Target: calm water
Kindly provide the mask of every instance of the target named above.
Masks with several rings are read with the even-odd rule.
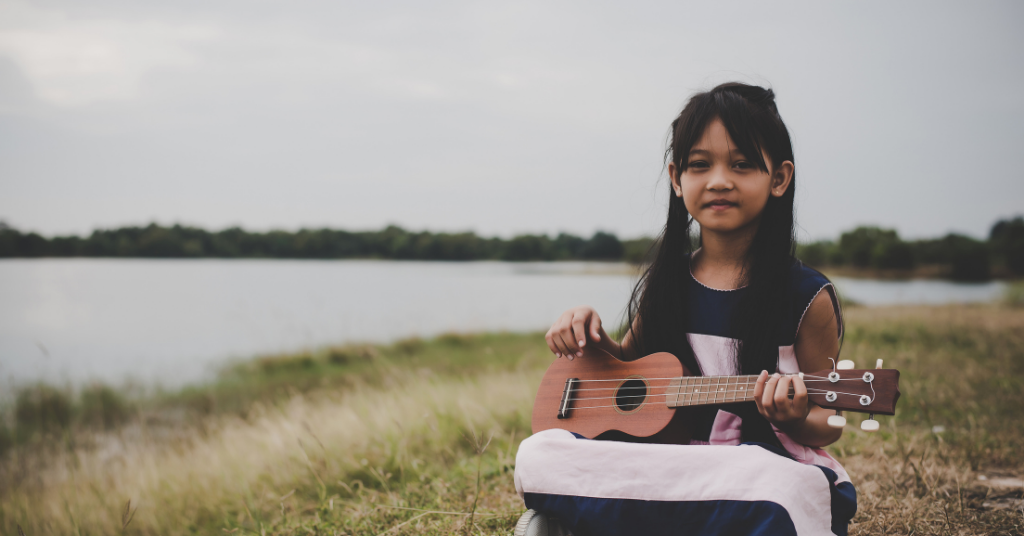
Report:
[[[468,332],[487,330],[544,330],[566,308],[585,303],[595,306],[610,325],[619,317],[627,302],[633,279],[625,265],[593,263],[448,263],[357,261],[45,259],[0,261],[0,377],[7,386],[43,378],[50,382],[123,381],[129,377],[145,384],[177,385],[204,378],[227,360],[353,341],[385,341],[415,335],[425,337],[449,331]],[[964,285],[933,281],[892,282],[837,279],[844,296],[865,304],[973,302],[997,299],[1003,290],[1002,284]]]

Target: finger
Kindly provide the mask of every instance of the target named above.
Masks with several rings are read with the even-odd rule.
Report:
[[[600,317],[594,312],[590,323],[592,339],[596,342],[601,340],[600,331],[601,333],[602,323]]]
[[[779,379],[778,373],[774,374],[767,380],[762,397],[762,404],[766,411],[771,414],[775,413],[776,409],[774,401],[775,390]]]
[[[574,316],[572,323],[572,329],[574,340],[581,349],[585,345],[587,336],[586,333],[586,325],[589,315],[581,313]]]
[[[767,371],[763,371],[758,377],[755,384],[753,396],[754,400],[759,412],[764,413],[764,407],[761,398],[765,388],[765,384],[768,378],[768,374]]]
[[[554,342],[550,329],[545,335],[545,339],[550,351],[558,357],[561,357],[561,354]]]
[[[563,341],[566,345],[567,349],[571,354],[575,354],[578,358],[582,353],[581,348],[578,342],[578,338],[575,332],[576,328],[575,326],[576,320],[574,316],[560,333]]]
[[[567,356],[571,361],[576,355],[577,351],[574,347],[574,344],[570,345],[571,335],[567,337],[564,330],[557,333],[556,335],[559,345],[562,349],[563,355]]]
[[[806,387],[804,381],[798,376],[793,378],[793,386],[794,390],[793,407],[800,415],[806,417],[808,413],[808,399]]]
[[[558,320],[548,333],[551,335],[551,345],[555,348],[554,351],[557,356],[565,356],[565,346],[562,342],[562,338],[558,334],[561,328],[559,327],[561,320]]]
[[[792,405],[789,398],[789,390],[791,381],[789,376],[781,376],[778,381],[776,386],[774,398],[775,405],[777,412],[781,413],[785,416],[789,418]]]

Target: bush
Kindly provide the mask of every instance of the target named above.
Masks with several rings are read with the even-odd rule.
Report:
[[[326,357],[327,361],[331,364],[340,366],[359,361],[368,361],[374,359],[378,354],[376,348],[370,345],[354,346],[349,346],[333,347],[328,349]]]
[[[114,428],[128,420],[133,410],[121,395],[108,386],[102,385],[93,385],[82,391],[80,406],[81,421],[85,424],[110,429]]]
[[[259,370],[266,374],[271,375],[278,373],[285,372],[308,370],[314,368],[316,363],[312,356],[308,354],[302,354],[298,355],[268,356],[256,359],[256,364]]]
[[[19,435],[26,435],[36,432],[52,432],[66,429],[71,424],[72,409],[69,397],[64,393],[46,385],[39,385],[21,390],[16,398],[15,407],[15,418]]]
[[[12,433],[4,422],[0,422],[0,459],[10,450],[14,443],[14,438]]]

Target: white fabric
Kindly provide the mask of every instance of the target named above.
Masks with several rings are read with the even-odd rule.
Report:
[[[523,441],[517,454],[515,477],[516,490],[522,496],[526,493],[662,501],[708,501],[717,500],[762,501],[778,504],[786,509],[799,535],[831,535],[831,497],[828,481],[821,469],[790,460],[756,446],[685,446],[582,440],[563,430],[552,429],[538,433]]]

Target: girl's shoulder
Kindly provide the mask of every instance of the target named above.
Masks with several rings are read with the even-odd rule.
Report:
[[[794,340],[805,315],[812,302],[822,293],[826,293],[832,304],[838,323],[838,337],[842,336],[843,328],[841,308],[834,285],[827,277],[820,272],[798,260],[795,258],[790,273],[790,312],[786,332],[792,336]]]
[[[824,288],[832,285],[831,281],[820,272],[795,258],[790,271],[790,287],[794,297],[801,301],[806,301],[808,305],[812,299]]]

